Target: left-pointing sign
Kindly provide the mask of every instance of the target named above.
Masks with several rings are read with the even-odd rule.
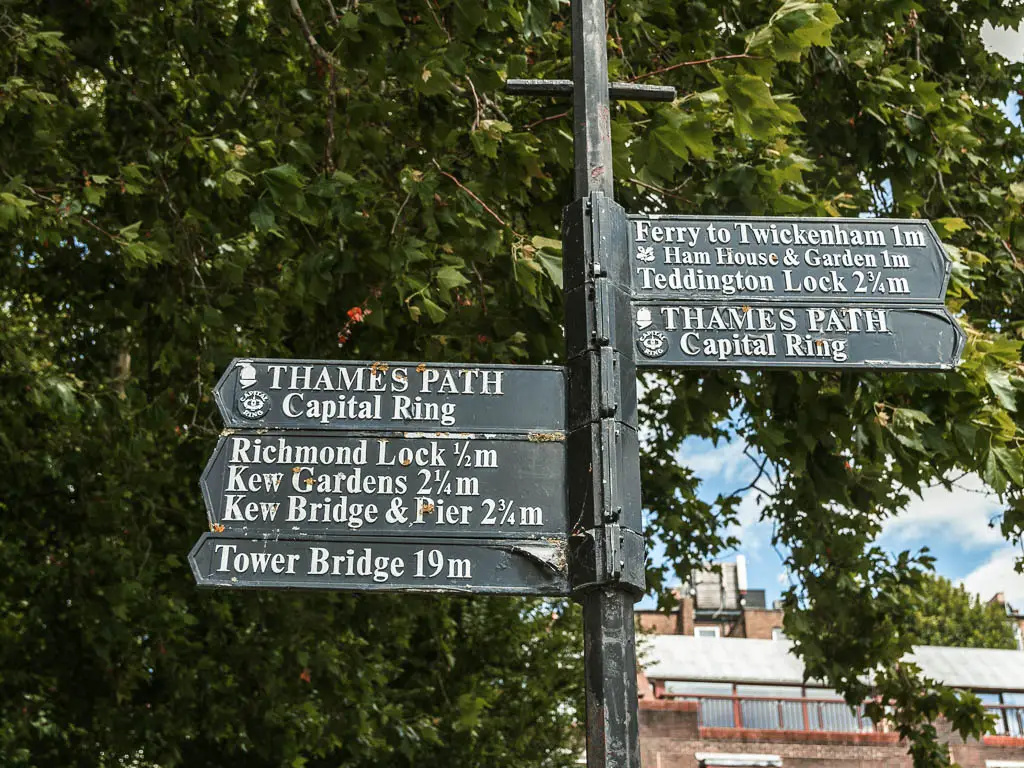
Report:
[[[565,429],[565,375],[562,367],[465,364],[360,362],[313,360],[259,359],[235,359],[215,387],[214,394],[226,426],[236,428],[269,428],[333,430],[378,429],[431,432],[521,432]]]
[[[524,435],[452,435],[274,430],[225,433],[220,439],[200,482],[212,527],[249,536],[283,535],[298,538],[340,535],[463,536],[538,538],[564,535],[566,530],[564,434],[559,431]]]
[[[209,533],[203,535],[188,556],[198,585],[233,588],[293,588],[362,591],[418,591],[463,593],[561,596],[568,593],[565,540],[521,541],[479,539],[474,541],[431,540],[417,541],[383,537],[318,541],[279,539],[256,540]]]

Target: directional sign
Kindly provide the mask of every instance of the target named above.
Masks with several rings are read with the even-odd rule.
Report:
[[[675,302],[671,303],[633,303],[637,366],[796,368],[949,369],[957,363],[966,338],[953,317],[940,305],[913,307],[846,305],[798,305],[721,303],[709,304]]]
[[[363,591],[415,591],[562,596],[568,594],[565,539],[521,541],[494,539],[458,540],[434,539],[421,541],[381,537],[370,538],[358,537],[321,541],[286,539],[250,539],[228,534],[205,533],[188,556],[197,582],[204,586],[240,588],[306,588]]]
[[[200,481],[212,528],[250,537],[281,536],[297,538],[345,535],[352,540],[387,534],[403,537],[464,536],[531,538],[565,536],[567,529],[564,433],[558,432],[480,435],[476,434],[446,435],[378,432],[232,431],[221,437]]]
[[[956,365],[966,339],[943,303],[952,263],[930,224],[921,220],[656,216],[628,216],[633,324],[638,366],[914,369],[949,369]]]
[[[213,391],[226,426],[238,428],[300,428],[324,430],[385,429],[431,432],[510,432],[559,430],[564,428],[565,395],[564,372],[561,367],[424,363],[346,362],[314,360],[235,359]]]
[[[629,248],[634,299],[674,299],[702,302],[732,301],[833,302],[840,304],[918,304],[922,302],[943,302],[952,264],[930,223],[921,220],[654,216],[628,216]]]

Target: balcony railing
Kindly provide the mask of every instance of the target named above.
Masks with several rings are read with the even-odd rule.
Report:
[[[1018,737],[1024,737],[1024,706],[1016,705],[987,704],[985,708],[987,712],[996,716],[996,725],[994,733],[1000,735]]]
[[[698,705],[699,725],[705,727],[856,733],[873,732],[877,729],[870,719],[864,716],[862,705],[854,710],[841,699],[756,697],[741,696],[677,694],[663,694],[667,698],[682,701],[696,701]]]
[[[698,722],[701,727],[846,733],[865,733],[887,730],[884,724],[876,724],[864,715],[863,706],[858,706],[855,711],[841,699],[758,697],[731,695],[705,695],[661,693],[664,698],[682,701],[695,701],[698,705]],[[1024,705],[985,704],[986,711],[996,716],[995,735],[1024,738]]]

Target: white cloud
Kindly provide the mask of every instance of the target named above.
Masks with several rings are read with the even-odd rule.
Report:
[[[705,481],[739,482],[741,476],[752,475],[756,465],[743,453],[747,443],[739,438],[726,442],[721,441],[714,447],[708,440],[687,440],[679,454],[679,462],[690,469]],[[728,492],[733,489],[727,489],[723,492]]]
[[[745,530],[759,523],[767,499],[757,490],[750,490],[743,497],[737,509],[738,523],[740,529]]]
[[[729,527],[726,533],[737,538],[740,544],[736,551],[747,555],[752,561],[756,561],[765,556],[772,558],[777,557],[773,552],[769,553],[771,544],[772,526],[769,522],[761,521],[761,515],[766,501],[758,491],[750,490],[743,497],[737,508],[737,523]]]
[[[979,476],[973,473],[960,480],[952,492],[938,485],[924,490],[920,498],[914,495],[904,511],[884,523],[883,536],[887,544],[921,544],[923,539],[936,538],[957,542],[964,548],[990,547],[1006,542],[998,527],[989,525],[1002,510],[1002,506],[994,494],[989,491]]]
[[[1024,25],[1017,30],[1005,27],[994,27],[988,22],[984,22],[981,32],[983,41],[989,50],[1000,54],[1012,61],[1024,62]]]
[[[1015,572],[1014,567],[1015,561],[1021,555],[1012,546],[1006,545],[992,553],[988,560],[959,581],[969,592],[979,595],[982,600],[987,601],[1000,592],[1004,593],[1006,600],[1018,610],[1024,607],[1024,575]]]

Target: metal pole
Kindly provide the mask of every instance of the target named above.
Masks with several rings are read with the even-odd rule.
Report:
[[[640,760],[633,605],[642,591],[644,559],[640,525],[639,462],[636,426],[635,366],[629,317],[629,285],[624,211],[614,203],[605,12],[604,0],[572,0],[574,171],[576,203],[568,207],[564,221],[567,351],[569,378],[570,435],[568,445],[570,514],[577,515],[571,533],[570,570],[574,593],[583,608],[588,768],[640,768]]]
[[[577,199],[589,196],[593,192],[603,193],[609,200],[613,199],[612,149],[611,145],[605,7],[604,0],[571,0],[573,79],[574,159],[575,190]]]

